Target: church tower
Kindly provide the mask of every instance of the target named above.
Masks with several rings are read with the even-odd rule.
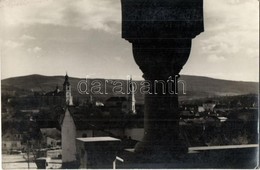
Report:
[[[132,83],[132,77],[130,78],[129,89],[130,93],[128,95],[128,100],[129,110],[132,114],[136,114],[135,103],[136,103],[135,98],[135,91],[134,87]]]
[[[71,91],[71,86],[68,80],[69,77],[68,76],[66,72],[65,79],[65,80],[63,84],[63,91],[65,95],[65,101],[66,105],[73,105]]]

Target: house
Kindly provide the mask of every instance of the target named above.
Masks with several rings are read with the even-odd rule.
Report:
[[[64,82],[62,86],[63,87],[62,90],[58,88],[60,87],[57,85],[55,89],[44,94],[36,94],[35,99],[38,98],[40,102],[41,103],[45,104],[49,106],[57,105],[59,106],[63,106],[68,105],[66,104],[72,105],[73,101],[73,97],[71,93],[72,89],[71,90],[71,85],[69,82],[69,77],[66,72],[66,74],[64,78]]]
[[[106,100],[105,106],[110,113],[111,114],[126,114],[130,113],[132,114],[136,114],[136,103],[134,90],[134,86],[132,86],[132,77],[130,80],[129,92],[130,91],[125,97],[110,97],[110,98]]]
[[[203,107],[205,111],[208,111],[213,112],[215,105],[216,107],[216,102],[210,100],[206,101],[204,104],[203,102]]]
[[[135,100],[133,94],[128,95],[127,97],[112,97],[107,100],[104,107],[99,106],[94,107],[78,106],[74,106],[70,99],[72,98],[71,91],[69,90],[66,96],[66,106],[62,113],[60,117],[61,134],[62,138],[61,140],[62,148],[62,162],[63,168],[67,168],[71,167],[75,168],[78,162],[78,153],[76,153],[76,138],[97,137],[102,137],[107,136],[119,138],[132,137],[141,140],[144,133],[143,129],[144,128],[136,125],[136,121],[132,121],[127,119],[123,115],[133,116],[137,116],[135,108]],[[64,84],[70,87],[64,89],[71,89],[70,85],[66,77],[66,80]],[[109,112],[109,114],[103,114],[105,107]],[[123,113],[133,113],[131,114],[121,114]],[[141,123],[143,127],[143,119],[142,119]],[[141,110],[142,106],[138,109]],[[137,122],[140,124],[140,121]],[[138,134],[135,133],[138,132]]]
[[[110,98],[106,100],[105,105],[106,108],[110,114],[119,114],[119,115],[123,113],[127,113],[128,111],[128,102],[126,97],[110,97]]]
[[[5,153],[10,153],[14,150],[21,150],[25,147],[22,144],[22,134],[17,131],[18,130],[12,129],[11,129],[2,136],[2,152]]]
[[[76,142],[76,138],[81,137],[103,136],[108,136],[112,134],[101,129],[103,128],[98,126],[103,124],[99,119],[95,119],[95,117],[92,118],[92,121],[89,121],[89,117],[91,116],[91,112],[90,114],[85,114],[84,110],[79,107],[72,106],[68,106],[66,107],[64,115],[61,116],[61,120],[60,125],[61,123],[62,145],[62,162],[63,168],[73,167],[74,169],[77,164]],[[89,113],[92,110],[88,110]]]
[[[143,124],[143,118],[130,118],[125,120],[114,118],[110,116],[110,118],[105,118],[101,116],[103,115],[98,113],[98,110],[93,109],[87,109],[83,107],[67,106],[61,118],[60,125],[61,123],[62,143],[62,161],[64,165],[72,163],[72,164],[77,161],[76,144],[76,138],[97,137],[107,136],[114,137],[121,139],[126,137],[127,138],[140,141],[142,138],[144,133]]]
[[[183,110],[185,111],[180,111],[180,114],[181,118],[193,118],[195,114],[192,112],[188,110]]]
[[[222,104],[218,104],[213,108],[215,109],[213,109],[215,113],[223,113],[229,111],[231,111],[231,108],[228,107],[228,105],[222,105],[224,104],[220,105]]]
[[[54,128],[41,128],[40,130],[42,137],[42,144],[46,147],[57,147],[61,146],[61,133],[58,129]]]
[[[191,104],[183,104],[180,106],[180,110],[189,111],[193,112],[197,112],[197,110],[198,112],[197,105]]]
[[[198,112],[204,112],[205,110],[203,106],[198,106]]]

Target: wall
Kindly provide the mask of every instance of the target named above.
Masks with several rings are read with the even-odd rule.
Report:
[[[144,129],[142,128],[132,128],[130,129],[125,129],[125,135],[128,137],[130,137],[135,140],[142,141],[142,139],[144,135]]]
[[[72,162],[76,160],[76,129],[75,124],[71,115],[68,109],[66,109],[65,114],[62,125],[62,161],[63,163]]]
[[[2,141],[2,151],[5,152],[9,152],[11,150],[18,150],[22,149],[21,141]]]
[[[46,141],[47,145],[47,146],[56,147],[58,142],[60,142],[60,140],[52,139],[54,138],[47,137]]]
[[[87,167],[87,152],[86,154],[85,149],[84,142],[82,142],[78,140],[76,141],[77,147],[77,152],[79,155],[80,163],[80,167],[78,168],[82,169],[86,169]]]

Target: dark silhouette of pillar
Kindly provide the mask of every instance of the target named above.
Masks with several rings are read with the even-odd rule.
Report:
[[[135,150],[136,153],[168,153],[185,152],[187,149],[180,139],[179,134],[178,94],[174,93],[170,90],[178,86],[176,81],[170,85],[166,82],[177,76],[188,59],[190,54],[192,38],[204,31],[203,22],[203,0],[121,0],[122,6],[122,37],[132,43],[133,55],[136,62],[143,73],[145,80],[150,82],[151,94],[145,94],[145,109],[144,124],[145,132],[143,141],[137,144]],[[155,86],[155,81],[162,81],[166,83],[166,87],[158,82]],[[165,90],[162,86],[166,88]]]

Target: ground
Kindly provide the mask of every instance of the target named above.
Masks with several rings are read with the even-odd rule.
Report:
[[[28,169],[28,163],[23,156],[24,154],[11,155],[3,154],[2,155],[2,168],[5,169]],[[30,169],[37,169],[37,167],[35,163],[33,162],[31,162],[29,163]]]
[[[23,154],[12,155],[6,154],[2,154],[2,167],[4,170],[11,169],[28,169],[28,163],[24,157],[25,157],[25,153],[21,153]],[[47,169],[57,169],[61,167],[61,159],[50,159],[50,162],[48,164]],[[37,169],[35,162],[31,162],[29,163],[30,169]],[[50,151],[52,152],[47,154],[48,156],[57,155],[60,151],[56,152],[58,153],[53,153],[56,151]]]

